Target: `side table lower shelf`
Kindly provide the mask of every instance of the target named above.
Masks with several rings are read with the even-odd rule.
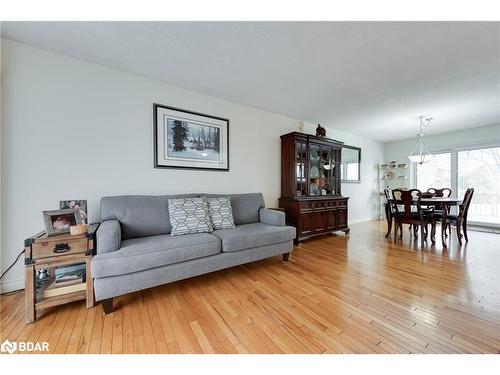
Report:
[[[41,310],[50,307],[57,306],[63,304],[86,299],[86,291],[85,290],[81,291],[78,291],[52,297],[45,298],[43,301],[37,302],[35,304],[35,310]]]
[[[77,291],[44,298],[37,302],[36,293],[36,273],[37,269],[42,269],[48,267],[55,267],[50,263],[44,262],[40,264],[27,265],[25,268],[25,323],[31,323],[35,321],[39,312],[44,309],[80,300],[85,300],[87,309],[94,306],[94,301],[93,280],[91,276],[91,256],[84,256],[80,258],[74,258],[70,261],[56,263],[57,266],[78,263],[85,263],[86,274],[85,289]]]

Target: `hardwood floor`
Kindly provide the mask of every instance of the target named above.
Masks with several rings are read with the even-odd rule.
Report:
[[[470,232],[469,243],[459,247],[453,232],[448,249],[443,250],[439,244],[422,249],[406,229],[403,241],[385,239],[385,222],[353,224],[350,239],[341,234],[307,241],[295,249],[289,263],[283,263],[280,256],[117,298],[114,313],[104,316],[100,305],[86,310],[83,300],[49,311],[35,324],[25,325],[23,319],[23,293],[2,297],[0,302],[1,326],[0,340],[49,341],[50,353],[500,353],[500,236],[492,233]]]

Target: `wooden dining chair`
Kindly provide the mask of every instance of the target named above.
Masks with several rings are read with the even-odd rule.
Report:
[[[467,227],[467,219],[469,208],[471,203],[474,190],[473,188],[468,188],[465,193],[462,203],[459,207],[459,211],[458,215],[454,215],[450,214],[447,215],[447,222],[449,225],[453,224],[456,226],[457,238],[460,245],[462,244],[462,237],[461,230],[463,230],[464,236],[466,241],[468,242]],[[435,219],[438,221],[442,221],[442,212],[440,213],[435,213]]]
[[[433,196],[437,197],[441,197],[448,198],[451,196],[452,190],[449,188],[430,188],[426,191],[429,193],[433,194]]]
[[[390,236],[392,229],[394,219],[395,207],[394,209],[395,204],[393,202],[392,204],[388,201],[393,198],[392,197],[392,189],[388,188],[384,188],[384,193],[386,198],[385,209],[386,218],[388,225],[387,233],[386,233],[385,237],[387,238]],[[414,237],[418,239],[418,225],[414,226],[410,224],[408,228],[410,232],[413,228]]]
[[[392,229],[393,218],[394,216],[393,206],[389,201],[392,197],[392,190],[389,188],[384,188],[384,193],[386,200],[386,202],[384,206],[385,210],[386,218],[388,225],[388,229],[386,234],[385,237],[389,237]]]
[[[428,193],[433,194],[433,197],[437,197],[448,198],[451,196],[452,192],[453,191],[449,188],[429,188],[427,191]],[[444,208],[440,206],[436,206],[434,209],[434,213],[437,214],[442,214],[442,209]],[[445,230],[445,236],[447,237],[449,231],[451,234],[451,227],[449,224]],[[447,212],[449,215],[451,207],[449,205],[447,208]]]
[[[421,246],[423,247],[427,239],[428,229],[428,224],[431,224],[431,240],[434,244],[435,226],[435,221],[432,212],[428,211],[424,213],[421,206],[421,191],[417,189],[404,190],[394,189],[392,193],[394,201],[400,201],[402,204],[394,204],[394,239],[397,239],[398,228],[400,231],[400,238],[402,238],[403,231],[402,224],[409,224],[415,227],[420,227],[421,237]],[[416,206],[416,211],[412,209]]]

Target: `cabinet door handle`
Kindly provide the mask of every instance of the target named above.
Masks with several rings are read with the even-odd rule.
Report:
[[[53,252],[56,253],[62,253],[66,252],[70,250],[70,247],[68,243],[62,243],[60,244],[56,244],[54,247]]]

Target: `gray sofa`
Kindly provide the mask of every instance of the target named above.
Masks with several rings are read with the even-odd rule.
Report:
[[[261,193],[227,195],[197,194],[162,196],[124,196],[104,197],[101,201],[101,218],[102,222],[97,231],[97,252],[92,261],[92,271],[96,301],[103,301],[103,307],[106,313],[112,310],[112,298],[128,293],[254,261],[279,255],[286,261],[293,248],[292,242],[295,237],[295,227],[285,226],[285,217],[283,212],[264,208],[264,201]],[[167,203],[168,198],[193,197],[201,196],[230,196],[236,228],[215,231],[211,233],[192,234],[180,236],[172,236]]]

